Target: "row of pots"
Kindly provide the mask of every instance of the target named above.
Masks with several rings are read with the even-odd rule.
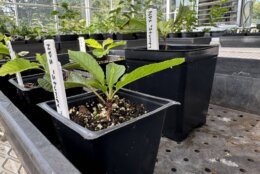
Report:
[[[129,72],[138,67],[155,62],[173,58],[186,57],[186,63],[181,65],[144,78],[130,85],[125,89],[121,90],[119,94],[133,102],[142,104],[151,111],[137,119],[129,121],[117,126],[96,132],[88,130],[73,122],[59,115],[55,110],[55,101],[43,102],[53,98],[52,94],[44,91],[40,88],[27,89],[19,87],[15,78],[10,79],[11,84],[7,83],[6,79],[1,78],[1,84],[5,84],[10,87],[2,89],[10,98],[25,114],[38,129],[54,144],[60,147],[65,156],[83,173],[146,173],[148,174],[153,172],[160,140],[161,134],[176,141],[183,141],[193,129],[204,124],[206,120],[206,115],[208,107],[218,51],[218,47],[214,46],[198,46],[192,45],[178,46],[170,45],[168,51],[161,50],[157,51],[148,51],[145,46],[133,49],[127,49],[123,51],[125,58],[121,63],[126,65]],[[82,89],[75,89],[73,90],[67,90],[68,102],[68,106],[84,104],[96,97],[92,94],[88,93]],[[28,76],[23,78],[24,82],[34,82],[41,74],[36,75]],[[58,55],[62,63],[66,63],[68,59],[68,55]],[[13,90],[17,91],[19,95],[13,95]],[[118,54],[118,51],[112,51],[111,54]],[[40,105],[41,109],[35,104],[42,102]],[[177,101],[181,103],[180,105],[172,101]]]

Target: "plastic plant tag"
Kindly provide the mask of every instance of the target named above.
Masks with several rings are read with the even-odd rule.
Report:
[[[84,37],[80,37],[78,38],[79,42],[80,51],[85,52],[86,52],[86,49]]]
[[[7,44],[11,59],[16,59],[16,55],[12,47],[11,41],[7,41]],[[17,81],[19,86],[24,87],[24,84],[22,78],[21,73],[17,72],[19,73],[16,73],[16,75]]]
[[[50,74],[53,90],[55,100],[57,111],[60,114],[65,117],[69,119],[69,116],[68,107],[65,89],[62,71],[61,65],[59,61],[58,60],[56,51],[55,46],[54,40],[49,39],[44,41],[44,46],[47,58]]]
[[[150,8],[146,10],[146,16],[147,32],[147,49],[150,50],[159,50],[159,41],[157,27],[157,9],[151,8]]]

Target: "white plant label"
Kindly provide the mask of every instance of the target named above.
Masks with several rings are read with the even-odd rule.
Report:
[[[79,37],[78,39],[79,43],[80,51],[85,52],[86,52],[85,40],[84,37]]]
[[[159,41],[157,27],[157,9],[150,8],[146,10],[146,16],[147,32],[147,49],[150,50],[159,50]]]
[[[68,107],[65,89],[62,71],[61,65],[59,61],[58,60],[56,51],[55,46],[54,40],[50,39],[44,41],[44,46],[47,58],[51,79],[53,90],[55,100],[57,111],[60,114],[65,117],[69,119],[69,116]]]
[[[7,44],[11,59],[14,60],[12,59],[16,59],[16,55],[12,47],[11,41],[7,41]],[[24,87],[24,84],[22,78],[21,73],[17,72],[19,73],[16,73],[16,75],[17,81],[19,86]]]

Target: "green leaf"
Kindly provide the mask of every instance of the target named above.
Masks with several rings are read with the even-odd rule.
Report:
[[[114,85],[118,80],[125,72],[126,69],[125,66],[121,65],[118,65],[114,63],[109,63],[111,64],[106,65],[106,81],[108,85],[108,87],[111,91]]]
[[[11,60],[4,64],[0,69],[0,76],[12,75],[18,72],[22,72],[30,69],[40,69],[40,65],[36,63],[32,62],[31,62],[28,60],[20,58],[16,58],[18,59]]]
[[[158,63],[155,63],[143,66],[136,69],[129,73],[124,75],[121,79],[116,85],[116,91],[117,91],[124,86],[129,84],[135,81],[144,77],[160,71],[164,70],[168,68],[182,64],[185,60],[184,58],[176,58],[169,60]]]
[[[80,69],[80,65],[79,64],[74,62],[69,62],[71,63],[68,63],[62,66],[63,69]]]
[[[36,59],[41,65],[44,69],[46,73],[47,72],[48,74],[49,71],[47,59],[46,54],[44,54],[42,55],[37,53],[36,55]]]
[[[55,15],[59,14],[59,12],[55,10],[51,12],[51,15]]]
[[[0,54],[5,55],[9,55],[9,51],[7,47],[8,46],[6,46],[2,43],[0,41]]]
[[[22,51],[17,54],[22,57],[23,57],[29,54],[29,52],[27,51]]]
[[[42,77],[44,78],[38,78],[37,83],[38,81],[39,86],[45,90],[51,92],[53,92],[52,83],[51,82],[50,75],[48,74],[46,74]]]
[[[105,47],[105,46],[110,44],[114,42],[113,39],[109,38],[105,40],[106,41],[103,41],[102,45],[104,49]]]
[[[108,50],[112,49],[113,48],[119,46],[127,44],[126,43],[126,41],[118,41],[120,42],[115,42],[108,46],[107,49]]]
[[[101,48],[102,49],[103,48],[101,44],[97,41],[94,39],[89,39],[85,40],[85,42],[86,43],[88,47],[97,48]]]
[[[94,55],[98,58],[101,58],[110,52],[107,50],[99,49],[95,49],[92,51],[93,55]]]
[[[80,73],[76,72],[70,72],[68,77],[66,81],[65,82],[65,88],[68,89],[68,88],[83,87],[89,88],[91,87],[102,90],[104,92],[106,92],[107,88],[106,86],[101,85],[98,81],[94,79],[90,79],[90,78],[88,79],[82,76]]]
[[[94,78],[98,80],[103,86],[104,84],[104,73],[102,69],[95,59],[90,55],[87,53],[82,52],[78,51],[73,51],[69,50],[68,52],[70,59],[72,59],[74,62],[79,64],[83,70],[85,70],[92,74]]]

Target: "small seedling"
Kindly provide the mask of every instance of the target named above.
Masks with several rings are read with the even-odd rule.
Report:
[[[89,39],[85,40],[86,45],[89,47],[94,48],[94,50],[92,52],[93,55],[100,59],[109,54],[109,51],[113,48],[123,45],[127,44],[125,43],[127,42],[123,41],[114,42],[114,40],[110,38],[109,38],[105,40],[104,40],[102,44],[100,44],[97,40],[93,39]]]

